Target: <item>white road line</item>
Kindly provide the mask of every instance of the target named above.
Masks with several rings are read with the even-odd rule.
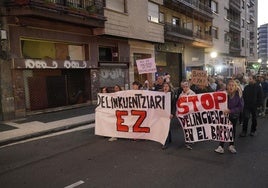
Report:
[[[65,187],[63,188],[73,188],[78,186],[86,182],[83,181],[81,180],[77,182],[72,184]]]
[[[9,144],[2,146],[0,146],[0,148],[2,148],[10,146],[19,144],[24,143],[31,142],[29,141],[39,140],[39,139],[51,137],[59,135],[68,133],[81,130],[87,129],[95,127],[95,123],[91,123],[93,124],[89,124],[81,126],[74,128],[61,131],[53,133],[51,133],[47,135],[40,136],[32,138],[31,138],[24,140]]]

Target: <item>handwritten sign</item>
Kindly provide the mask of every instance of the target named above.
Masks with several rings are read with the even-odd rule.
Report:
[[[191,81],[192,84],[197,85],[207,86],[208,85],[208,81],[207,72],[202,70],[192,70]]]
[[[127,90],[114,93],[99,93],[97,106],[95,112],[95,134],[103,136],[124,138],[145,139],[156,141],[164,144],[168,135],[169,128],[170,124],[170,113],[171,109],[170,102],[170,93],[142,90]]]
[[[177,102],[177,116],[180,122],[183,129],[186,142],[195,142],[209,140],[213,140],[217,141],[228,142],[233,141],[234,137],[233,132],[233,127],[227,115],[224,114],[223,110],[227,109],[227,92],[214,92],[212,93],[207,93],[194,95],[184,96],[180,97]]]
[[[155,61],[155,59],[153,58],[147,58],[149,59],[144,59],[136,60],[136,62],[139,74],[152,73],[158,72],[157,71]]]

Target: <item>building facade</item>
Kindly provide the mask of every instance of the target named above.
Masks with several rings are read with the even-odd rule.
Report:
[[[268,66],[268,24],[262,24],[258,29],[258,52],[260,67],[260,72],[266,72],[267,74]]]
[[[40,110],[43,111],[54,108],[62,108],[74,105],[92,102],[98,91],[96,86],[98,83],[99,54],[98,35],[103,34],[105,18],[103,14],[103,0],[85,1],[53,0],[49,1],[25,0],[13,0],[11,1],[1,1],[1,32],[6,33],[6,38],[1,40],[1,90],[1,119],[11,119],[20,117],[24,117],[27,113]]]
[[[245,72],[245,65],[256,58],[256,40],[257,0],[228,0],[224,1],[216,0],[114,0],[7,0],[0,3],[1,18],[0,22],[1,32],[0,66],[1,72],[0,80],[1,84],[0,119],[12,119],[25,116],[32,113],[65,109],[96,102],[99,89],[104,86],[112,88],[116,83],[124,89],[131,89],[130,83],[137,80],[143,84],[147,79],[152,85],[158,75],[170,74],[172,84],[178,88],[182,79],[190,78],[192,69],[207,70],[209,74],[220,74],[228,76],[239,73]],[[137,67],[136,60],[154,57],[157,69],[157,73],[139,74]],[[218,56],[211,56],[211,52],[217,52]]]
[[[220,74],[226,76],[231,76],[235,74],[241,74],[247,72],[247,66],[252,62],[256,62],[258,58],[257,53],[257,0],[227,0],[229,1],[211,0],[211,7],[214,16],[213,23],[212,34],[213,32],[213,48],[209,49],[206,49],[206,62],[212,65],[212,69],[207,69],[210,74]],[[211,54],[212,52],[216,53],[218,57],[212,57]]]

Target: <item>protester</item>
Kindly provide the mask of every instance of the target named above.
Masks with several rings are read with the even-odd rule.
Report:
[[[120,87],[117,83],[114,87],[114,92],[122,91],[121,85]]]
[[[171,77],[169,73],[165,73],[165,74],[164,78],[163,76],[164,82],[170,83],[170,77]]]
[[[163,91],[163,86],[164,80],[163,76],[158,76],[156,81],[154,85],[154,91]]]
[[[145,80],[143,85],[142,88],[144,90],[150,90],[150,84],[148,80]]]
[[[244,137],[247,136],[248,123],[251,115],[252,123],[251,127],[250,136],[255,136],[256,132],[257,122],[257,107],[260,107],[262,104],[262,90],[260,85],[256,83],[256,77],[254,76],[249,76],[249,84],[245,86],[243,93],[244,104],[243,115],[243,127],[240,137]]]
[[[141,85],[138,81],[134,81],[132,84],[132,89],[135,90],[140,90],[141,89]]]
[[[213,92],[213,89],[208,85],[204,86],[206,85],[196,85],[195,90],[192,90],[197,94],[204,93]]]
[[[207,80],[209,80],[209,84],[210,88],[214,91],[216,91],[217,87],[217,84],[215,83],[215,79],[211,77]]]
[[[100,91],[102,93],[109,93],[109,91],[107,87],[102,87]]]
[[[229,119],[232,124],[233,128],[233,141],[229,143],[229,147],[228,148],[231,153],[236,153],[236,150],[234,144],[236,132],[236,126],[239,116],[239,115],[243,108],[243,103],[242,92],[239,87],[235,81],[236,80],[230,80],[228,81],[227,88],[228,100],[227,109],[224,109],[224,113],[225,115],[229,114]],[[224,153],[224,142],[220,142],[218,147],[216,150],[215,148],[215,152],[222,154]]]
[[[170,127],[171,125],[171,119],[175,116],[176,110],[176,98],[172,91],[171,92],[171,88],[170,83],[165,82],[163,85],[163,92],[167,93],[170,92],[171,94],[171,99],[170,103],[171,107],[170,122]],[[162,147],[162,149],[166,149],[168,147],[168,143],[169,144],[172,142],[171,131],[169,130],[168,136],[165,143]]]
[[[261,111],[259,115],[263,117],[264,117],[266,113],[267,99],[266,99],[268,96],[268,82],[266,81],[264,76],[261,76],[260,79],[260,83],[262,88],[263,94],[263,103],[261,107]]]
[[[196,93],[192,90],[190,88],[190,83],[188,81],[184,81],[182,82],[181,83],[182,91],[179,95],[179,98],[183,96],[190,95],[195,95]],[[192,148],[192,143],[189,143],[185,142],[185,144],[186,148],[191,150]]]
[[[117,92],[122,90],[122,89],[117,83],[114,87],[114,92]],[[118,139],[116,137],[112,137],[107,140],[111,142],[113,141],[116,141]]]

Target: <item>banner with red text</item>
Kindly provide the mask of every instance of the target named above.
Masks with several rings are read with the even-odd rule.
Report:
[[[228,142],[233,141],[233,127],[227,115],[224,114],[223,110],[227,109],[227,92],[213,92],[211,93],[207,93],[185,96],[180,97],[177,102],[177,116],[180,122],[183,129],[185,138],[185,142],[195,142],[209,140],[213,140],[217,141]]]
[[[142,90],[128,90],[124,91],[120,91],[115,93],[99,93],[97,106],[95,112],[95,134],[98,135],[110,137],[125,138],[142,139],[146,139],[156,141],[164,144],[166,140],[168,134],[170,123],[171,106],[170,105],[171,102],[170,93]]]

